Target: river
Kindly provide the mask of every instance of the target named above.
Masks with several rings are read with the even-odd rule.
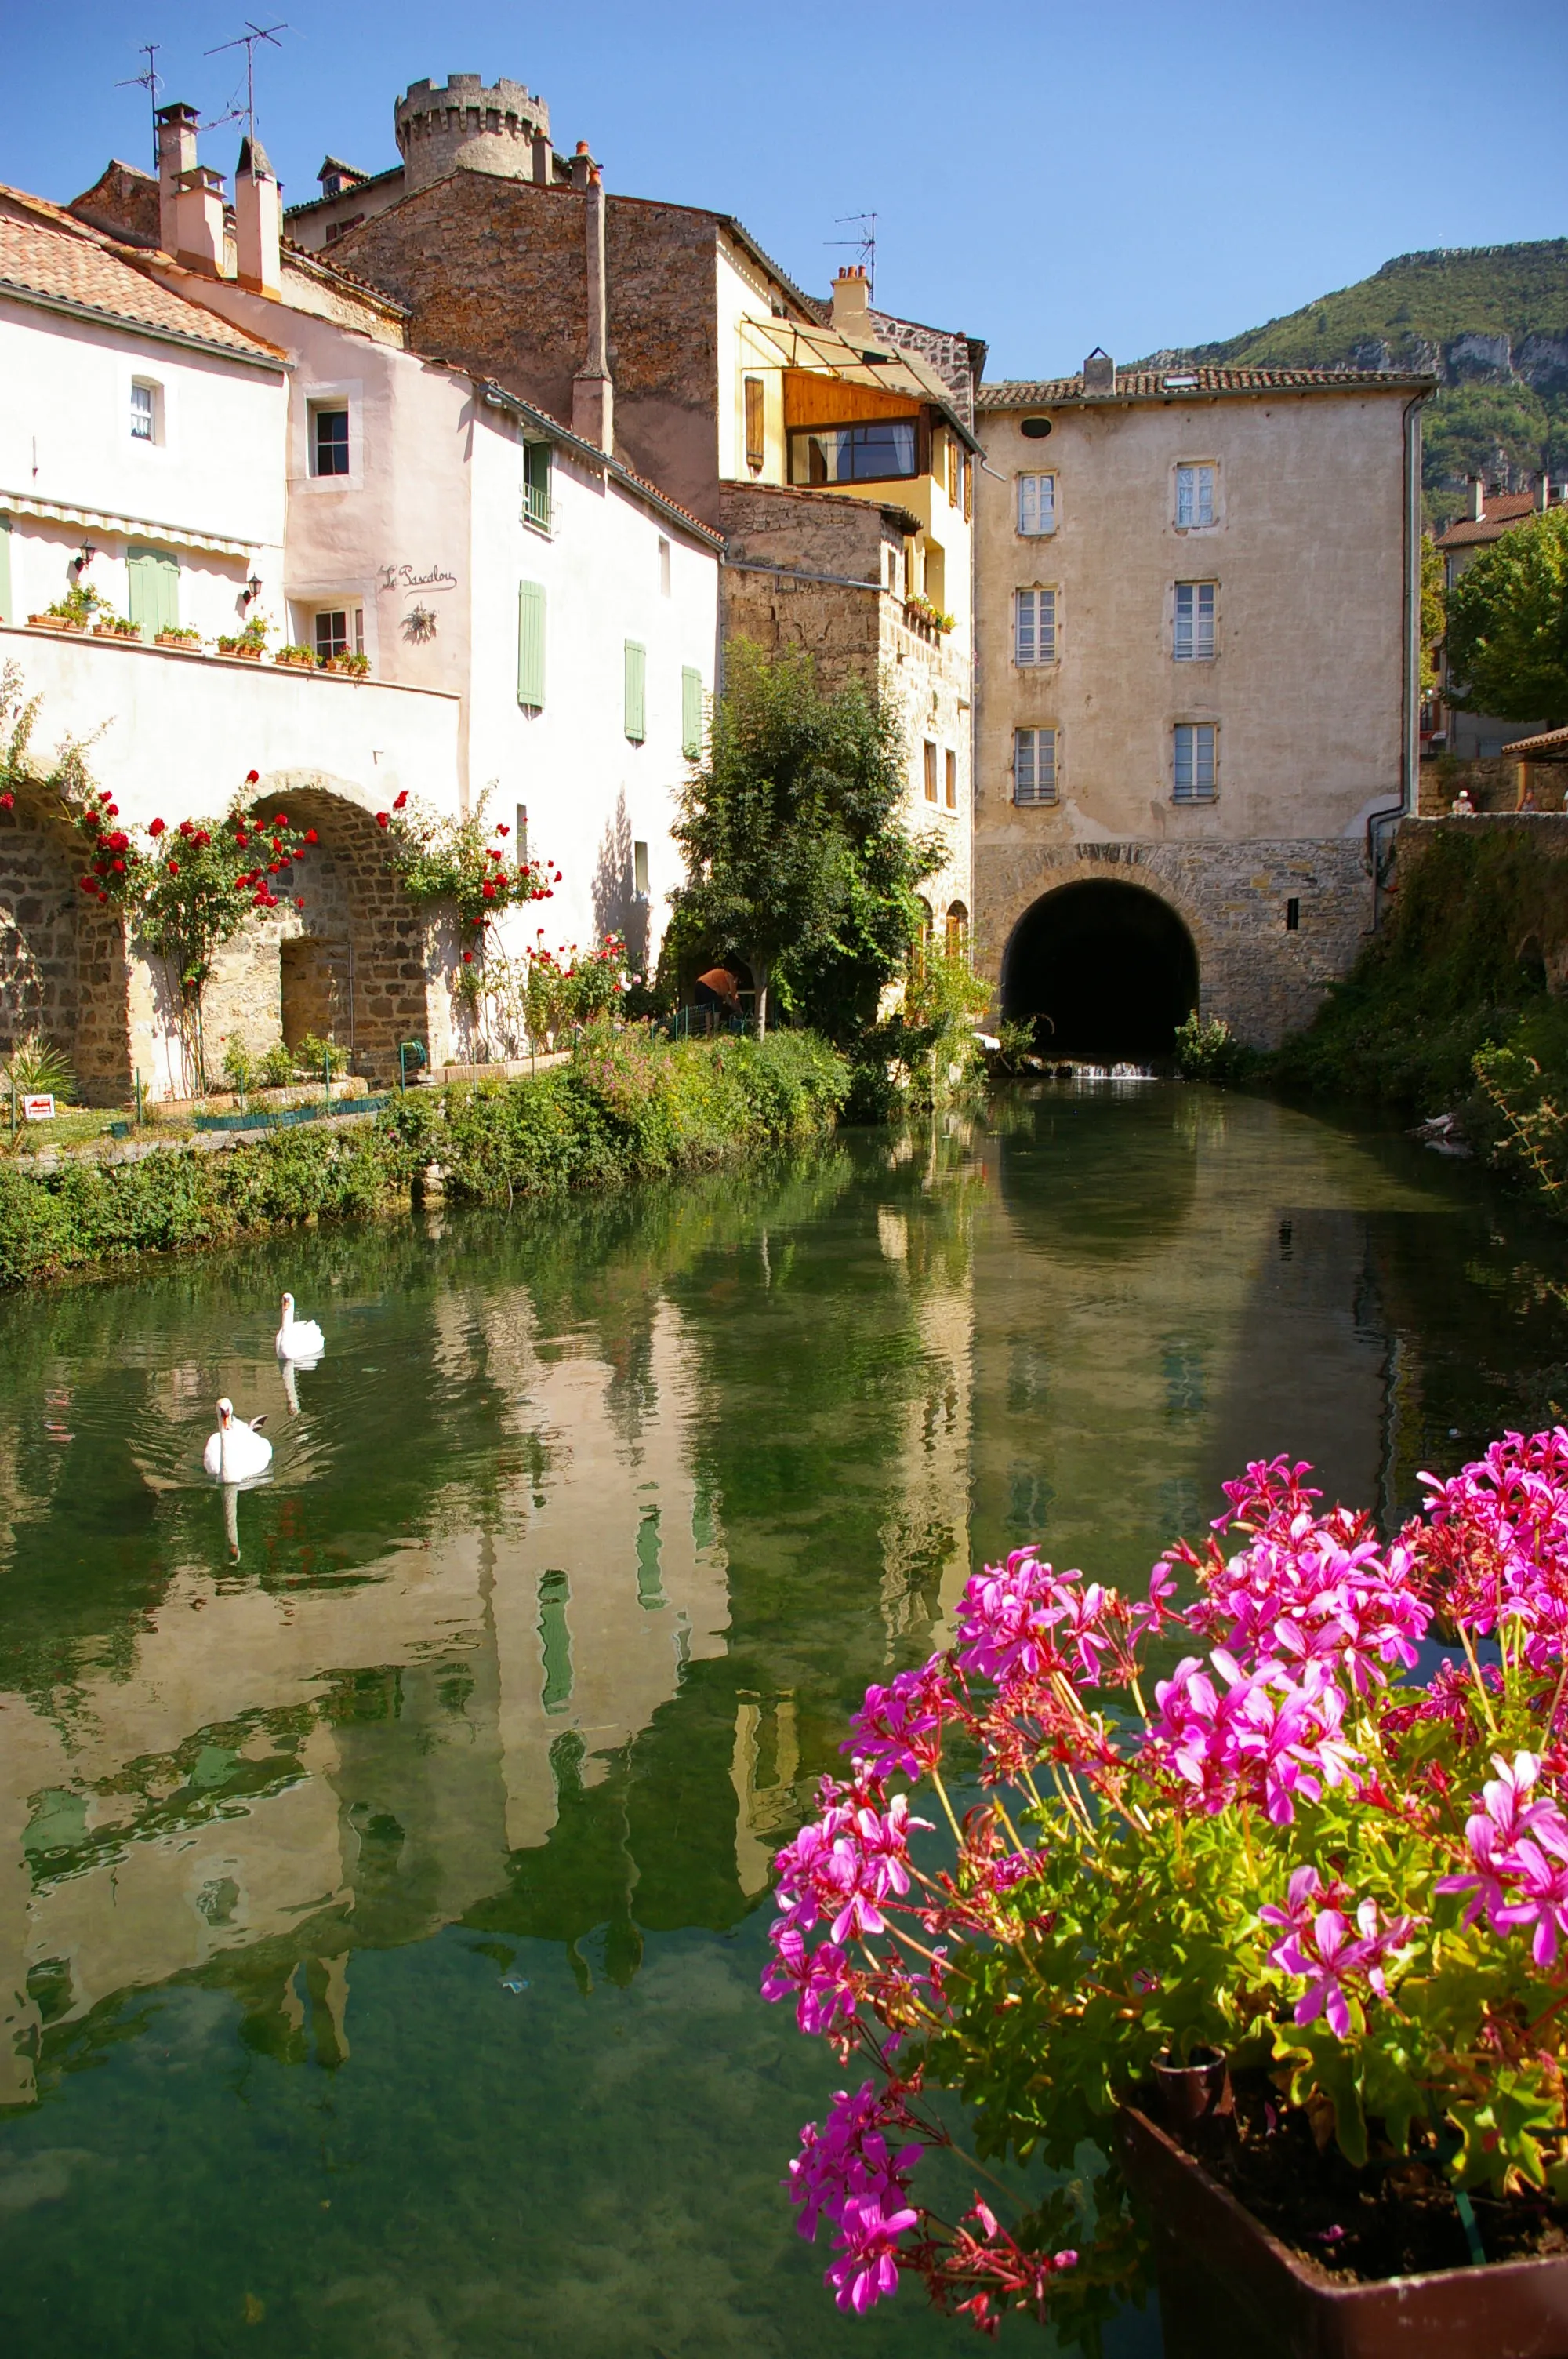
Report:
[[[1225,1474],[1281,1448],[1314,1460],[1329,1491],[1398,1518],[1416,1502],[1419,1473],[1568,1398],[1561,1233],[1402,1136],[1251,1099],[1160,1085],[1016,1089],[968,1121],[903,1137],[850,1132],[803,1161],[622,1198],[302,1235],[0,1303],[0,2343],[26,2359],[492,2359],[922,2357],[980,2347],[908,2288],[866,2322],[838,2318],[779,2187],[797,2127],[838,2082],[830,2057],[758,1997],[771,1851],[802,1820],[863,1685],[944,1642],[968,1569],[1028,1538],[1101,1576],[1141,1582],[1161,1545],[1214,1515]],[[269,1417],[275,1476],[225,1508],[198,1470],[218,1394]],[[287,1394],[270,1345],[283,1286],[328,1329],[329,1355]],[[1130,2315],[1112,2338],[1122,2359],[1155,2359],[1158,2322]]]

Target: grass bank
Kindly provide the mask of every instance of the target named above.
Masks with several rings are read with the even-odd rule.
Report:
[[[678,1175],[827,1133],[849,1091],[848,1065],[816,1037],[797,1032],[711,1043],[654,1044],[637,1032],[589,1036],[567,1067],[490,1087],[412,1092],[363,1125],[300,1128],[216,1155],[177,1147],[128,1163],[82,1158],[41,1174],[0,1162],[0,1288],[13,1288],[147,1254],[205,1246],[308,1222],[371,1217],[404,1209],[422,1188],[438,1187],[448,1202],[496,1203]]]
[[[1335,984],[1313,1026],[1287,1041],[1265,1070],[1265,1077],[1288,1088],[1382,1100],[1423,1115],[1455,1112],[1478,1147],[1551,1201],[1568,1196],[1568,1004],[1547,988],[1568,971],[1568,858],[1550,856],[1523,828],[1433,830],[1418,849],[1401,844],[1399,886],[1384,924],[1345,980]]]

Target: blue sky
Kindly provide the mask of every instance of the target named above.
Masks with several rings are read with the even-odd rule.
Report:
[[[328,149],[370,170],[393,162],[392,101],[409,81],[459,70],[511,75],[547,99],[557,146],[589,138],[611,190],[733,211],[798,282],[825,290],[850,212],[878,212],[878,300],[890,309],[988,338],[990,375],[1056,374],[1099,342],[1120,357],[1227,334],[1285,312],[1410,249],[1540,238],[1568,233],[1568,147],[1552,128],[1568,72],[1568,12],[1558,0],[1372,0],[1251,5],[947,5],[796,0],[773,8],[597,0],[543,9],[474,0],[450,13],[398,0],[286,1],[258,25],[293,12],[280,48],[260,53],[259,126],[291,202],[316,192],[314,174]],[[164,0],[9,0],[0,95],[0,179],[62,201],[93,179],[111,152],[145,164],[150,148],[146,93],[114,84],[139,70],[136,40],[158,41],[165,94],[219,116],[243,78],[242,54],[203,54],[243,28],[238,6]],[[232,172],[239,132],[228,124],[203,139],[202,158]]]

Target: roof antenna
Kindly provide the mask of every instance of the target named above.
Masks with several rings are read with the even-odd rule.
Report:
[[[138,75],[116,82],[115,87],[144,87],[148,91],[152,125],[153,164],[155,174],[158,169],[157,107],[157,92],[162,86],[162,79],[156,71],[156,56],[161,45],[155,43],[137,45],[147,61],[145,71]]]
[[[263,41],[281,48],[276,38],[281,32],[291,29],[285,21],[265,28],[258,27],[246,18],[247,33],[205,52],[208,57],[243,47],[245,51],[245,103],[243,109],[238,104],[236,92],[225,112],[202,127],[210,130],[228,122],[244,119],[247,140],[254,142],[255,137],[254,83],[254,49]]]
[[[877,212],[872,211],[836,218],[838,225],[858,224],[860,234],[847,240],[824,242],[830,245],[855,249],[868,278],[869,299],[874,305]]]

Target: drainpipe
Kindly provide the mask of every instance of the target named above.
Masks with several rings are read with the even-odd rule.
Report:
[[[1403,464],[1403,570],[1400,732],[1400,791],[1398,804],[1371,813],[1367,823],[1367,853],[1372,885],[1372,931],[1381,923],[1384,885],[1393,864],[1393,847],[1385,845],[1385,836],[1405,818],[1415,815],[1418,799],[1419,752],[1420,582],[1421,552],[1420,410],[1433,396],[1430,387],[1405,403],[1402,419]]]

